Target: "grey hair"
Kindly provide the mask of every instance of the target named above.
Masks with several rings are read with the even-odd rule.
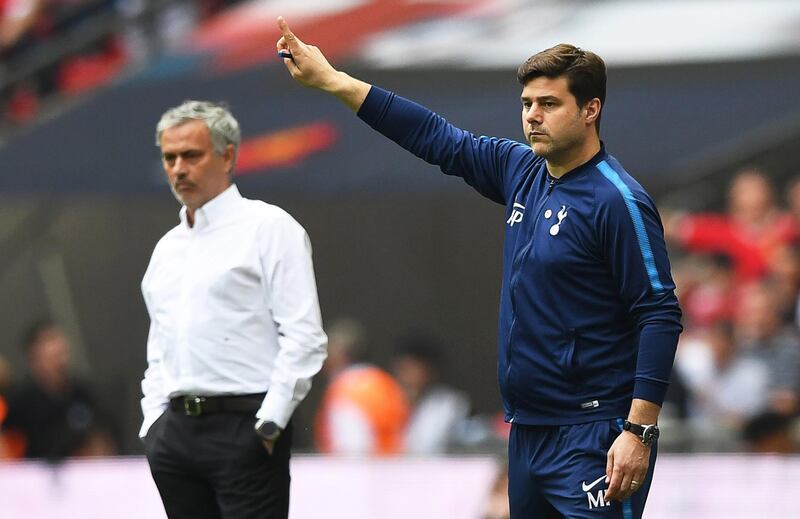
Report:
[[[241,131],[238,123],[226,106],[207,101],[186,100],[181,105],[168,109],[161,117],[156,128],[156,146],[160,146],[160,139],[163,132],[167,129],[195,120],[203,121],[207,126],[214,150],[217,154],[222,155],[229,144],[234,145],[234,165],[237,157],[241,139]]]

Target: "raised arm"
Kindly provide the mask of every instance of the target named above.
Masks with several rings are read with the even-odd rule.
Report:
[[[371,85],[335,69],[316,46],[306,44],[294,35],[283,17],[278,17],[278,26],[282,34],[277,43],[277,50],[279,54],[290,53],[291,58],[285,57],[283,61],[291,75],[294,79],[304,86],[318,89],[335,96],[353,111],[357,113],[370,91]]]
[[[277,50],[292,77],[302,85],[315,88],[334,95],[374,129],[423,160],[438,166],[445,174],[459,176],[484,196],[498,203],[506,204],[513,177],[527,171],[534,157],[529,146],[504,139],[477,136],[450,123],[440,116],[419,104],[363,82],[333,68],[318,48],[304,43],[293,34],[283,18],[278,18],[278,25],[282,33],[277,43]]]

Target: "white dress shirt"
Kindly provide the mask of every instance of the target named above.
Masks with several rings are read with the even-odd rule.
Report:
[[[195,211],[193,228],[188,225],[185,206],[180,213],[181,223],[167,233],[157,244],[142,282],[143,295],[151,321],[147,347],[147,367],[142,384],[144,420],[139,435],[143,438],[152,424],[165,410],[170,398],[181,395],[211,395],[268,393],[255,416],[285,427],[296,407],[309,391],[312,377],[319,371],[326,357],[326,336],[322,328],[309,240],[304,230],[288,213],[273,205],[243,198],[233,185]]]

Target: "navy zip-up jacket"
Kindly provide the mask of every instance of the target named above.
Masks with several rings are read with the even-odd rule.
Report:
[[[660,218],[650,196],[603,147],[590,161],[556,179],[549,175],[544,158],[535,155],[530,146],[505,139],[478,137],[454,126],[422,106],[373,86],[357,115],[369,125],[425,161],[438,165],[445,174],[459,176],[484,196],[506,207],[503,281],[500,301],[498,374],[507,422],[535,425],[564,425],[628,416],[632,397],[661,404],[666,393],[681,325],[681,314],[674,291]]]

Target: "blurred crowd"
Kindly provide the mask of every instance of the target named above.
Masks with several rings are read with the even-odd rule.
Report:
[[[23,125],[33,120],[47,103],[91,91],[113,80],[131,67],[151,59],[181,42],[200,23],[211,18],[239,0],[0,0],[0,123],[13,126]]]
[[[320,453],[347,455],[430,455],[479,450],[495,452],[503,451],[509,428],[503,423],[501,411],[484,415],[472,415],[469,397],[465,392],[444,382],[442,376],[446,366],[444,346],[431,336],[420,333],[407,333],[396,342],[388,370],[369,362],[369,348],[363,326],[353,319],[341,319],[328,328],[328,358],[323,369],[321,384],[325,385],[321,406],[316,412],[315,429],[315,446]]]
[[[466,393],[443,382],[441,376],[446,351],[433,337],[418,333],[408,334],[396,342],[389,367],[385,369],[369,361],[370,349],[363,326],[352,318],[335,321],[329,328],[329,358],[316,382],[322,389],[322,403],[315,411],[313,449],[320,453],[351,456],[432,455],[464,451],[503,452],[508,430],[500,412],[474,416]],[[117,425],[122,419],[102,407],[90,383],[74,372],[70,343],[64,330],[49,318],[32,323],[21,341],[27,365],[24,373],[16,373],[0,357],[0,459],[42,459],[56,463],[68,458],[120,454]]]
[[[100,19],[106,26],[114,9],[114,0],[0,0],[0,61],[9,83],[3,85],[0,96],[4,122],[19,125],[30,121],[39,113],[42,101],[57,94],[70,95],[90,90],[112,79],[124,66],[125,58],[119,37],[106,28],[96,29],[87,24]],[[36,69],[28,73],[11,78],[6,75],[22,72],[32,66]]]
[[[679,344],[670,392],[663,416],[675,434],[665,433],[664,437],[673,439],[675,449],[696,451],[743,450],[758,452],[796,452],[800,405],[800,345],[798,303],[800,292],[800,178],[791,180],[782,191],[786,196],[782,199],[767,173],[754,168],[747,168],[738,172],[728,185],[726,212],[689,214],[665,209],[663,216],[665,231],[672,254],[673,271],[684,316],[685,329]]]

